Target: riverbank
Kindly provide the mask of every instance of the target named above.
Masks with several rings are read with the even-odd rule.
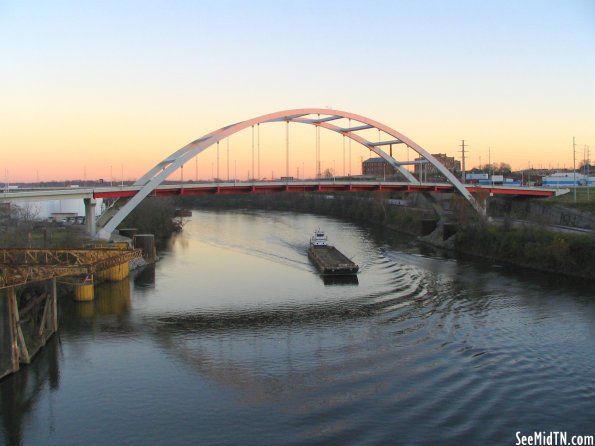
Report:
[[[387,204],[387,197],[399,201],[402,197],[396,195],[392,197],[384,193],[345,193],[341,194],[299,193],[290,194],[232,195],[228,196],[182,197],[176,200],[177,206],[202,209],[249,209],[303,212],[339,218],[354,222],[376,225],[415,236],[421,235],[421,220],[436,218],[430,208],[398,206]]]
[[[519,228],[514,228],[507,226],[494,226],[480,221],[470,224],[462,225],[454,236],[454,250],[459,253],[467,255],[541,271],[583,278],[591,280],[595,279],[595,237],[588,235],[555,232],[529,225]]]
[[[148,197],[141,202],[126,218],[120,225],[121,228],[135,228],[138,234],[148,233],[154,234],[156,243],[160,245],[173,234],[180,231],[183,225],[180,219],[174,219],[176,209],[175,200],[170,198],[160,198]]]
[[[389,200],[399,200],[399,197],[390,197],[385,194],[376,193],[358,194],[350,193],[333,195],[317,194],[285,194],[242,196],[186,198],[177,204],[202,208],[234,209],[243,208],[305,212],[331,216],[363,224],[371,224],[418,237],[420,242],[451,251],[457,255],[475,258],[540,271],[593,280],[595,276],[595,237],[590,235],[570,234],[549,231],[546,226],[528,225],[514,228],[505,221],[502,225],[495,226],[477,217],[454,196],[452,206],[456,231],[444,238],[444,226],[439,226],[430,236],[425,232],[423,222],[438,219],[431,208],[420,199],[419,208],[391,205]],[[535,221],[544,221],[544,210],[549,206],[542,204],[525,205],[527,217]],[[557,204],[555,208],[557,215],[570,215]],[[530,212],[535,208],[540,215]]]

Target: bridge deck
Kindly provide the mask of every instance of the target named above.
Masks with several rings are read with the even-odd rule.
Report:
[[[318,181],[278,181],[256,182],[219,182],[197,183],[171,184],[161,185],[154,190],[151,195],[160,197],[164,196],[234,194],[288,192],[401,192],[408,193],[417,192],[450,193],[454,191],[454,186],[449,183],[422,183],[371,181],[334,181],[330,179]],[[35,201],[90,198],[109,198],[132,197],[140,190],[141,186],[122,186],[118,187],[73,188],[39,188],[23,189],[0,192],[0,202],[21,201]],[[549,197],[568,193],[570,189],[558,189],[535,187],[490,186],[466,185],[467,189],[473,193],[487,193],[493,195],[511,195],[533,197]]]

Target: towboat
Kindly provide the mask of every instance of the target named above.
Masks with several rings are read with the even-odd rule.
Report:
[[[357,265],[333,246],[328,245],[328,240],[326,234],[320,229],[316,229],[310,239],[310,245],[308,251],[308,257],[314,264],[322,275],[356,275],[360,267]]]

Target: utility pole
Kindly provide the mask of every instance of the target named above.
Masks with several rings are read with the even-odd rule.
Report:
[[[586,158],[585,162],[586,168],[586,174],[587,194],[587,198],[590,203],[590,185],[589,181],[590,169],[590,148],[587,144],[586,149]]]
[[[490,181],[490,183],[493,187],[493,168],[491,162],[491,146],[489,146],[488,149],[488,156],[489,170],[488,170]]]
[[[461,140],[462,142],[460,146],[463,149],[461,150],[462,156],[462,174],[461,172],[462,179],[462,183],[464,184],[466,180],[465,177],[465,140]]]
[[[576,192],[577,187],[576,182],[576,147],[575,138],[573,135],[573,169],[574,189],[573,187],[574,195],[573,193],[574,198],[574,202],[576,202],[577,197]]]

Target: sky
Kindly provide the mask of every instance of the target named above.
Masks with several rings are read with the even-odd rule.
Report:
[[[41,181],[72,179],[135,179],[180,147],[219,127],[279,110],[327,106],[369,117],[397,130],[432,153],[445,153],[460,159],[461,139],[467,144],[467,166],[506,161],[515,169],[534,167],[573,167],[573,136],[576,140],[576,164],[583,159],[586,144],[595,157],[595,0],[492,0],[292,1],[54,0],[0,0],[0,138],[0,182]],[[284,174],[285,158],[284,129],[275,123],[260,128],[262,177]],[[314,173],[315,136],[313,128],[299,129],[290,127],[291,172],[308,176]],[[222,142],[220,149],[220,178],[233,168],[232,178],[250,176],[251,134],[231,136],[229,158]],[[321,142],[323,167],[356,173],[369,150],[354,146],[351,158],[343,163],[341,142],[336,135],[323,135]],[[208,179],[216,175],[216,147],[210,148],[173,177]]]

